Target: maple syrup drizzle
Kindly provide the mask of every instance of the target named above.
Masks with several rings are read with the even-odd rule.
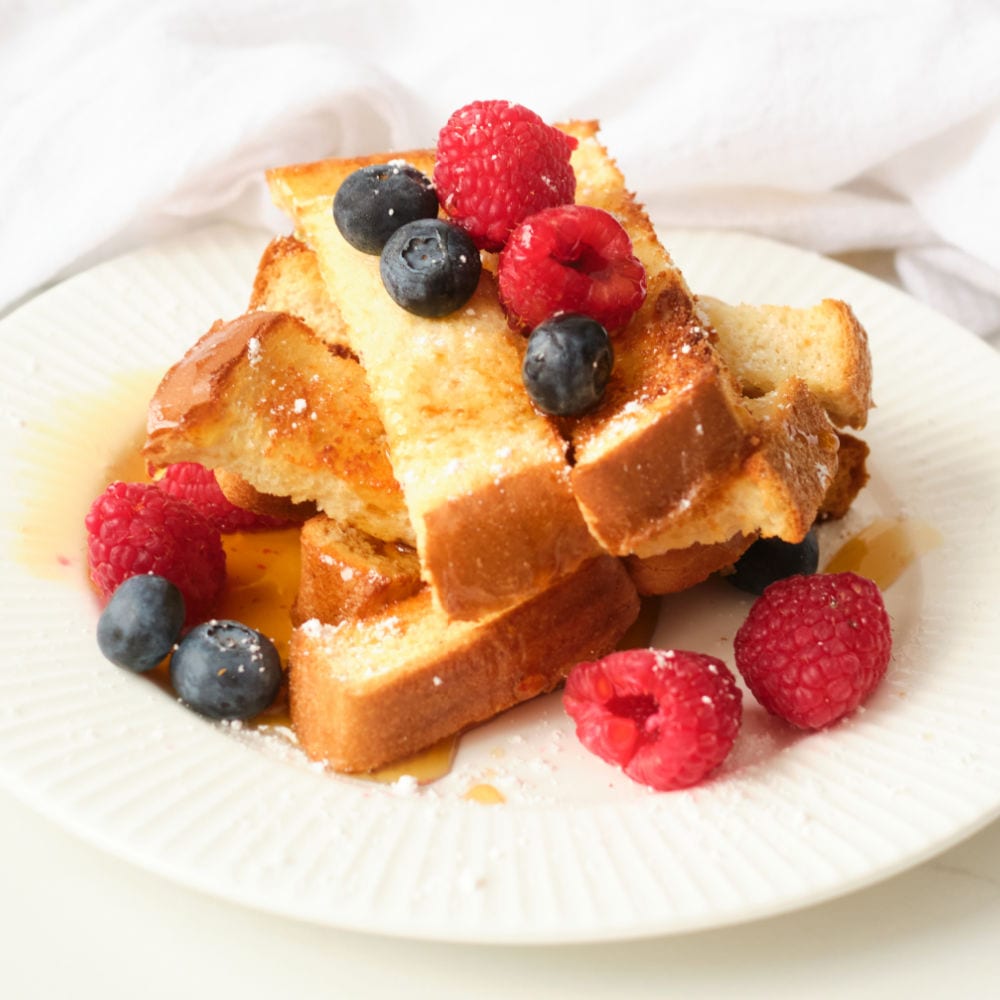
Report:
[[[409,777],[415,779],[419,785],[425,785],[444,777],[452,770],[460,735],[454,735],[442,739],[425,750],[392,764],[369,773],[354,776],[361,779],[383,784],[393,784],[402,778]]]
[[[478,783],[473,785],[466,791],[462,797],[467,800],[486,805],[490,805],[501,804],[507,801],[505,797],[494,785],[487,783]]]
[[[823,569],[827,573],[851,571],[872,580],[884,591],[891,586],[916,559],[941,545],[943,540],[940,532],[928,523],[914,519],[896,518],[879,518],[843,543]]]
[[[107,483],[116,479],[143,481],[146,477],[140,449],[145,437],[141,416],[160,376],[150,372],[133,372],[119,375],[111,392],[81,393],[53,403],[44,421],[33,421],[24,427],[20,449],[23,459],[25,485],[31,492],[31,503],[19,512],[15,543],[18,562],[38,578],[62,580],[85,577],[86,539],[81,526],[89,503]],[[81,468],[81,453],[90,443],[110,440],[124,442],[111,459]],[[48,457],[44,463],[37,460],[39,453]],[[93,489],[92,496],[80,492]],[[134,428],[123,435],[122,428]]]
[[[227,583],[216,616],[241,621],[267,636],[274,642],[283,662],[287,662],[292,629],[292,609],[298,590],[300,566],[299,530],[294,527],[231,533],[223,536],[223,545],[226,552]]]

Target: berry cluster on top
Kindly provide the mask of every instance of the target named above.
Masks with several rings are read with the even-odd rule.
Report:
[[[603,396],[614,360],[611,335],[625,326],[646,297],[645,269],[633,254],[629,235],[611,214],[601,209],[573,204],[577,182],[570,159],[578,140],[545,123],[535,112],[503,100],[475,101],[453,113],[438,135],[433,181],[404,161],[363,166],[347,178],[334,196],[332,215],[345,240],[361,252],[380,255],[380,274],[387,292],[401,307],[428,319],[447,315],[466,304],[477,288],[482,268],[480,250],[497,253],[498,297],[512,327],[530,334],[523,372],[525,387],[536,406],[549,415],[572,416],[593,408]]]

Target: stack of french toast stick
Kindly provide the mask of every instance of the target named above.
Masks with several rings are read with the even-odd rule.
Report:
[[[577,179],[577,202],[608,210],[623,224],[646,271],[646,300],[615,341],[615,366],[602,404],[579,418],[550,418],[532,406],[520,380],[525,338],[509,327],[498,298],[490,254],[469,304],[451,315],[430,320],[402,310],[388,297],[379,279],[378,260],[351,248],[335,226],[330,204],[340,184],[353,171],[382,157],[329,160],[272,170],[267,176],[275,202],[291,217],[295,235],[275,239],[262,255],[246,315],[212,327],[165,376],[150,406],[146,457],[155,465],[194,460],[215,469],[224,491],[236,504],[301,520],[302,573],[288,666],[291,719],[306,753],[342,772],[370,771],[557,686],[574,664],[612,651],[638,615],[641,595],[665,594],[689,587],[730,565],[760,535],[800,541],[818,518],[842,516],[865,481],[867,447],[843,428],[863,428],[870,407],[871,371],[866,334],[846,304],[828,299],[810,308],[734,305],[692,294],[598,137],[596,122],[560,126],[579,141],[571,160]],[[389,153],[431,175],[434,152]]]

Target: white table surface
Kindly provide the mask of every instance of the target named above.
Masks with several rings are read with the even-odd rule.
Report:
[[[1000,820],[926,863],[871,887],[807,909],[738,926],[665,938],[604,945],[526,947],[449,945],[377,937],[309,925],[250,910],[185,889],[106,854],[71,835],[0,790],[0,996],[11,1000],[238,997],[242,1000],[310,1000],[315,997],[409,1000],[452,998],[675,998],[845,998],[1000,998]],[[882,279],[893,279],[883,260],[851,260]]]

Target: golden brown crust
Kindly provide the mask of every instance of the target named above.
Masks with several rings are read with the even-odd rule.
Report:
[[[572,493],[566,460],[566,445],[550,422],[534,409],[524,391],[520,373],[523,338],[511,331],[498,300],[492,274],[483,272],[477,291],[463,309],[438,319],[425,319],[401,309],[389,298],[381,282],[377,259],[350,248],[331,219],[330,202],[341,181],[358,166],[386,160],[384,155],[285,168],[268,174],[275,200],[294,216],[297,231],[315,251],[324,281],[342,314],[352,346],[364,365],[372,398],[385,430],[393,465],[403,489],[424,573],[440,606],[452,616],[474,618],[526,597],[597,552]],[[428,174],[434,169],[430,152],[397,154]]]
[[[314,501],[322,509],[353,520],[374,534],[412,541],[412,532],[400,491],[387,457],[383,430],[366,397],[363,371],[356,363],[335,353],[302,322],[287,314],[257,311],[214,326],[167,373],[150,403],[145,455],[154,464],[191,460],[239,474],[260,492],[290,497],[293,502]]]
[[[345,619],[363,619],[378,613],[388,606],[415,594],[421,587],[419,560],[411,547],[374,537],[350,525],[321,514],[305,522],[300,535],[301,553],[300,585],[293,611],[293,620],[297,625],[312,618],[325,623],[336,623]]]
[[[839,425],[845,424],[857,429],[866,426],[869,410],[873,407],[872,392],[872,364],[867,333],[850,306],[841,300],[825,299],[822,304],[841,316],[841,326],[846,332],[846,353],[843,398],[850,401],[838,406],[827,406],[832,419]]]
[[[350,348],[339,311],[327,293],[314,254],[304,243],[292,236],[280,236],[272,240],[263,251],[258,266],[248,306],[249,312],[258,310],[284,312],[301,320],[339,354],[357,360]]]
[[[867,444],[855,436],[842,432],[838,432],[839,444],[837,472],[821,503],[818,516],[822,520],[838,519],[845,516],[858,494],[868,482],[867,460],[870,450]]]
[[[311,501],[296,503],[286,496],[278,496],[260,492],[242,477],[225,469],[215,468],[215,477],[225,497],[236,506],[246,510],[276,518],[291,521],[303,521],[317,514],[315,503]]]
[[[655,556],[672,549],[682,549],[696,543],[707,544],[726,541],[737,533],[776,536],[792,542],[801,540],[813,522],[818,506],[835,474],[839,441],[823,407],[799,379],[789,378],[772,393],[747,403],[754,409],[758,430],[754,448],[735,474],[724,479],[716,489],[695,496],[690,504],[656,534],[652,533],[637,545],[634,554],[641,557]]]
[[[731,566],[758,535],[740,533],[725,541],[706,545],[697,543],[646,557],[630,556],[624,561],[640,595],[667,594],[686,589]],[[869,449],[865,442],[845,432],[837,432],[836,470],[819,505],[817,520],[843,518],[868,480],[866,465]],[[788,505],[791,514],[782,515],[787,532],[802,535],[807,519],[794,513],[809,510],[820,487],[820,481],[802,483],[803,477],[792,475],[789,488],[767,489],[772,497],[787,489],[806,494]],[[779,458],[781,449],[759,450],[753,461],[769,466],[763,476],[777,476],[785,467]],[[814,417],[813,425],[827,441],[824,424]],[[780,475],[787,482],[789,477],[783,470]],[[817,451],[816,455],[822,457],[823,452]]]
[[[840,300],[826,299],[809,308],[797,308],[781,305],[731,305],[709,296],[698,296],[698,308],[717,331],[719,351],[747,396],[758,396],[771,391],[784,379],[793,375],[802,378],[824,406],[836,426],[864,427],[871,405],[871,360],[867,334],[850,307]]]
[[[609,552],[622,555],[634,552],[647,536],[667,530],[678,514],[689,508],[697,496],[710,493],[715,485],[734,473],[753,444],[735,419],[727,395],[720,392],[718,380],[709,375],[685,386],[681,405],[665,406],[657,419],[647,423],[639,432],[628,434],[614,450],[613,460],[579,461],[571,472],[574,489],[592,532]],[[704,439],[705,445],[696,449],[683,447],[684,441]]]
[[[264,334],[280,322],[278,316],[262,314],[254,317],[244,316],[227,324],[220,320],[186,352],[182,360],[172,366],[162,380],[148,407],[146,455],[155,461],[162,440],[182,429],[195,424],[216,407],[221,388],[247,354],[251,340]]]
[[[447,614],[459,618],[476,618],[484,607],[504,607],[544,588],[601,551],[586,527],[563,477],[548,468],[535,468],[485,484],[481,489],[453,497],[446,505],[431,510],[426,516],[426,541],[423,556],[424,572],[434,584],[438,599]],[[541,549],[549,554],[543,562],[537,557]]]
[[[558,685],[575,663],[607,654],[639,614],[639,599],[620,561],[604,555],[585,564],[540,595],[479,622],[448,620],[435,606],[427,590],[364,622],[332,627],[307,622],[293,634],[290,659],[291,716],[301,745],[310,756],[344,772],[369,771],[417,751]]]
[[[728,540],[707,545],[696,543],[686,548],[675,549],[643,558],[631,555],[624,560],[627,568],[640,595],[667,594],[684,590],[731,566],[756,538],[756,534],[737,534]],[[869,449],[865,442],[845,432],[837,432],[838,441],[836,471],[819,505],[817,520],[829,520],[844,517],[868,479],[866,465]],[[810,504],[814,495],[810,488],[809,498],[791,505],[792,510],[801,510],[803,504]],[[793,521],[796,534],[800,533],[805,519]]]
[[[686,548],[671,550],[659,555],[643,558],[632,556],[626,558],[625,563],[631,578],[640,595],[662,595],[679,592],[702,582],[715,573],[731,567],[754,541],[755,535],[737,534],[725,541],[706,545],[696,543]]]

